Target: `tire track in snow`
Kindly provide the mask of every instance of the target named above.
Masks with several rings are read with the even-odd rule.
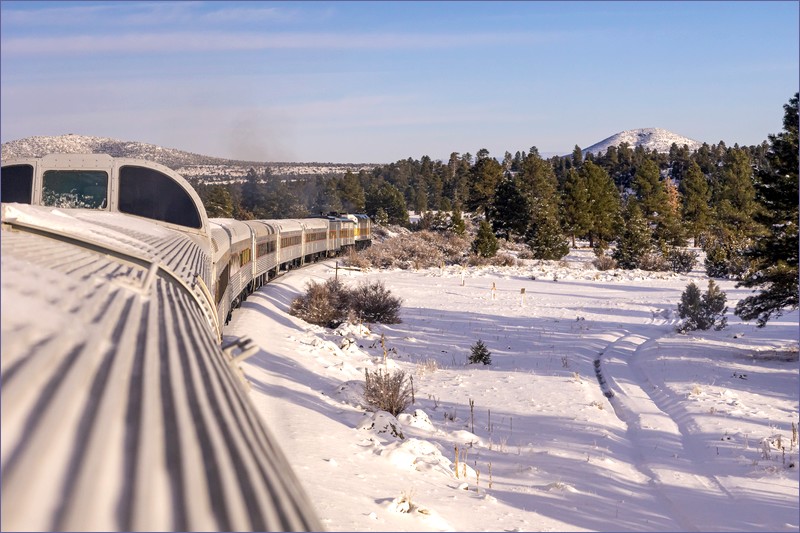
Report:
[[[634,449],[637,468],[651,479],[650,484],[656,488],[675,519],[685,530],[735,530],[741,528],[742,524],[763,522],[762,516],[753,516],[752,506],[747,506],[747,515],[742,515],[735,495],[731,493],[713,472],[713,458],[699,428],[677,398],[667,392],[664,380],[648,375],[643,364],[648,352],[657,345],[659,339],[649,339],[640,335],[628,333],[609,345],[596,361],[598,379],[616,414],[627,426],[627,436]],[[723,505],[731,509],[724,524],[708,521],[708,507]]]
[[[602,391],[609,401],[616,415],[627,427],[626,435],[631,447],[632,459],[635,467],[649,480],[648,484],[662,503],[667,514],[685,531],[701,531],[692,519],[683,512],[680,503],[675,501],[673,491],[665,489],[661,474],[650,466],[653,461],[652,453],[658,450],[659,443],[655,444],[653,452],[649,450],[651,438],[646,434],[650,428],[642,419],[643,404],[648,412],[653,409],[648,405],[653,403],[634,379],[621,379],[625,373],[617,371],[622,368],[634,357],[639,348],[647,339],[623,329],[616,340],[612,341],[598,356],[595,362],[596,375]],[[672,438],[667,447],[661,442],[662,449],[660,454],[671,453],[677,456],[679,445],[679,439]],[[609,366],[609,360],[616,378],[612,378],[609,372],[603,368]]]

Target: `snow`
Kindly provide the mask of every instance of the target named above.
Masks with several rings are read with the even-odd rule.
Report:
[[[362,170],[369,171],[378,165],[373,163],[354,163],[348,164],[316,163],[255,162],[233,160],[203,155],[136,141],[124,141],[110,138],[71,134],[56,136],[34,136],[2,143],[2,159],[40,157],[53,153],[104,153],[117,157],[124,157],[150,160],[174,169],[187,179],[198,178],[216,183],[229,183],[244,180],[252,167],[260,173],[268,166],[273,176],[301,178],[314,175],[344,175],[348,170],[356,174]]]
[[[526,267],[474,268],[449,267],[415,271],[338,271],[345,283],[379,279],[403,301],[401,325],[345,325],[334,331],[305,323],[286,313],[291,300],[302,292],[308,280],[323,281],[335,274],[332,260],[287,273],[251,296],[233,315],[225,339],[249,335],[262,349],[241,365],[251,385],[251,397],[293,465],[329,531],[798,531],[798,444],[792,441],[792,424],[798,424],[798,312],[792,312],[760,329],[729,314],[728,329],[679,335],[674,330],[680,293],[692,279],[704,286],[701,269],[685,275],[631,271],[597,272],[590,264],[592,251],[578,248],[562,262],[528,262]],[[413,375],[415,403],[397,417],[371,410],[360,398],[365,371],[384,367],[383,334],[387,351],[386,366]],[[491,351],[492,365],[466,365],[469,349],[480,337]],[[720,280],[730,309],[750,292]]]
[[[649,150],[654,150],[660,153],[668,153],[673,143],[680,147],[687,145],[691,153],[701,147],[702,143],[682,136],[661,128],[639,128],[641,129],[627,130],[613,135],[581,151],[584,156],[588,153],[599,154],[604,154],[610,146],[618,146],[623,142],[628,144],[631,150],[640,145]]]

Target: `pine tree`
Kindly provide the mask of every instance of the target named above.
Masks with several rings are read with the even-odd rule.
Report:
[[[681,184],[683,195],[683,217],[690,235],[694,238],[696,247],[701,239],[701,235],[707,231],[711,218],[711,209],[710,205],[711,191],[707,179],[696,162],[692,161],[689,164]]]
[[[359,213],[364,212],[366,202],[364,189],[360,181],[358,176],[349,171],[338,181],[338,192],[341,202],[343,210],[349,213]]]
[[[531,210],[530,225],[526,231],[525,238],[536,259],[560,259],[569,252],[569,244],[563,234],[559,221],[557,187],[556,178],[551,165],[541,158],[536,148],[532,147],[523,163],[523,167],[520,177],[520,183],[525,189],[525,193],[528,197]]]
[[[472,346],[468,360],[469,364],[474,364],[481,363],[485,365],[491,365],[491,353],[481,339],[477,339],[479,340]]]
[[[499,247],[497,239],[493,232],[491,227],[486,220],[481,220],[477,234],[472,244],[472,252],[482,257],[493,257],[496,253]]]
[[[463,219],[461,211],[457,206],[452,212],[451,217],[450,224],[450,228],[455,234],[459,235],[463,235],[466,231],[466,225]]]
[[[678,305],[679,317],[685,320],[675,328],[681,332],[697,330],[707,330],[713,327],[718,331],[727,327],[727,319],[725,315],[727,311],[726,303],[727,299],[726,294],[717,286],[713,280],[709,280],[707,293],[703,295],[693,281],[687,287],[681,297],[681,301]]]
[[[562,210],[564,218],[565,227],[572,239],[572,246],[575,247],[575,241],[576,237],[584,237],[589,231],[591,226],[590,209],[590,200],[589,193],[585,177],[580,174],[574,169],[570,169],[567,174],[562,202]]]
[[[763,233],[763,228],[755,221],[755,217],[761,208],[756,200],[753,172],[748,154],[738,147],[727,149],[720,143],[721,147],[715,150],[721,153],[721,165],[716,174],[716,178],[712,193],[712,201],[714,205],[714,218],[704,247],[706,252],[706,271],[710,276],[741,279],[750,267],[749,260],[744,254],[745,250],[751,246],[754,238]]]
[[[507,176],[497,186],[492,204],[489,210],[489,218],[494,231],[509,240],[524,234],[530,222],[531,209],[528,198],[523,194],[521,185],[515,177]]]
[[[617,246],[611,257],[616,260],[619,267],[625,269],[633,269],[640,268],[644,256],[652,250],[652,233],[638,203],[634,198],[630,198],[626,208],[624,230],[617,242]]]
[[[395,224],[405,226],[409,224],[408,212],[403,194],[396,187],[385,181],[376,186],[371,188],[366,197],[366,212],[371,216],[376,216],[379,208],[383,210],[387,216],[389,224]]]
[[[615,239],[621,222],[621,207],[619,193],[610,176],[604,169],[587,160],[578,172],[585,178],[589,202],[588,212],[590,220],[588,234],[590,247],[594,247],[599,244],[609,242]]]
[[[786,309],[796,309],[798,305],[798,153],[798,93],[784,106],[783,133],[769,136],[771,147],[767,154],[768,166],[759,173],[758,198],[763,208],[759,214],[759,221],[768,228],[768,232],[757,240],[747,254],[753,261],[754,266],[738,286],[762,288],[760,293],[741,300],[736,307],[736,315],[745,320],[756,319],[759,327],[763,327],[773,317],[781,316]]]
[[[497,186],[503,177],[503,173],[502,166],[494,158],[489,156],[489,152],[485,148],[478,151],[476,161],[470,176],[470,187],[468,207],[475,212],[483,211],[484,215],[488,213]]]
[[[207,190],[204,201],[208,217],[214,217],[229,218],[233,216],[233,203],[231,195],[228,189],[222,185],[210,185]]]

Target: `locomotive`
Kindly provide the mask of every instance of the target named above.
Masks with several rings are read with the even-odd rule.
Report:
[[[367,215],[338,215],[292,220],[238,220],[208,217],[198,195],[184,178],[167,167],[147,161],[100,154],[53,154],[42,157],[3,161],[0,174],[2,318],[0,371],[2,530],[321,530],[316,514],[288,462],[251,403],[238,366],[242,344],[222,346],[222,331],[234,308],[260,286],[289,269],[369,245],[372,231]]]

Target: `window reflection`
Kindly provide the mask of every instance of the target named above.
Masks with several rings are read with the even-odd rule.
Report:
[[[105,171],[77,170],[49,170],[44,173],[42,188],[42,205],[63,208],[103,209],[107,207],[108,185],[108,175]]]

